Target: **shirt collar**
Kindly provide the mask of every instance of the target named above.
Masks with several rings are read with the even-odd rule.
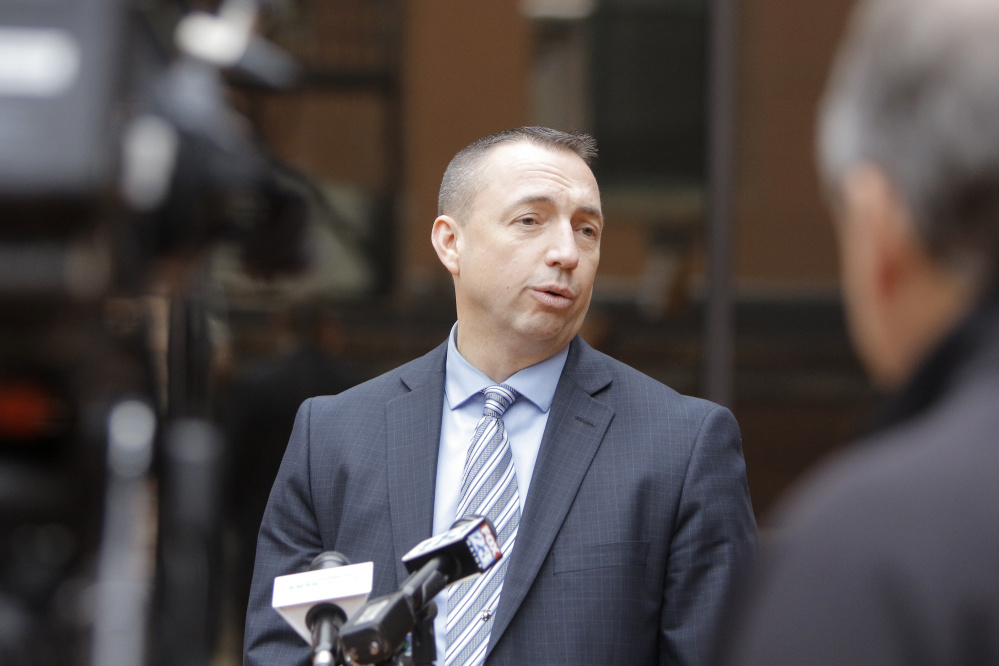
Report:
[[[552,356],[536,364],[520,370],[504,382],[530,401],[543,412],[547,412],[553,401],[556,388],[567,358],[569,348],[568,345]],[[450,410],[457,409],[475,395],[495,383],[461,356],[456,347],[457,322],[453,327],[449,336],[446,362],[445,395]]]

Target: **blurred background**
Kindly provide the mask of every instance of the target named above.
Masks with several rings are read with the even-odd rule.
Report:
[[[0,507],[2,516],[0,616],[18,620],[0,634],[0,654],[13,655],[37,618],[56,617],[83,663],[128,663],[99,656],[143,654],[143,647],[116,642],[128,625],[123,608],[163,619],[135,641],[159,644],[162,663],[237,664],[254,535],[299,402],[310,395],[334,393],[427,352],[444,340],[455,317],[451,282],[428,242],[440,180],[449,159],[469,142],[500,129],[531,124],[592,133],[601,151],[595,165],[606,217],[601,264],[583,336],[594,346],[679,390],[727,403],[740,422],[754,506],[763,525],[775,500],[810,465],[861,429],[877,400],[850,349],[839,298],[835,237],[813,167],[813,114],[851,2],[779,0],[283,0],[220,3],[77,1],[80,27],[100,52],[82,66],[89,93],[73,104],[51,92],[51,115],[35,116],[18,81],[26,57],[11,26],[75,28],[63,4],[6,1],[0,11],[0,227],[0,284],[5,305],[0,362]],[[93,121],[79,183],[50,180],[52,164],[66,164],[73,148],[42,129],[34,139],[16,126],[37,118],[66,127]],[[201,646],[201,653],[175,652],[177,643]],[[113,462],[132,453],[132,467]]]

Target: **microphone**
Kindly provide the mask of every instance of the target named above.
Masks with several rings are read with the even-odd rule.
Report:
[[[331,666],[342,662],[339,646],[338,636],[342,626],[364,603],[371,592],[373,579],[373,562],[350,565],[346,556],[334,551],[320,553],[313,561],[308,572],[275,577],[271,604],[312,648],[312,663],[316,666]]]
[[[311,632],[312,658],[313,666],[332,666],[343,661],[339,652],[339,631],[347,619],[345,612],[336,603],[325,602],[314,605],[306,614],[306,624]],[[350,564],[349,559],[337,551],[326,551],[315,557],[310,566],[310,571],[320,571]]]
[[[493,525],[487,517],[469,516],[456,521],[450,530],[420,543],[401,558],[410,574],[397,592],[373,600],[364,605],[342,628],[340,638],[343,650],[354,664],[371,664],[383,662],[396,653],[436,595],[447,586],[488,570],[502,557]]]

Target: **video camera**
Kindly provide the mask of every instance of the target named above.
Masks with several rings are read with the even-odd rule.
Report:
[[[222,441],[207,418],[203,391],[207,370],[204,329],[197,306],[199,258],[219,238],[238,241],[248,270],[264,277],[301,267],[305,202],[276,179],[264,151],[253,142],[248,124],[228,102],[225,76],[235,72],[256,85],[285,86],[295,77],[293,63],[254,32],[259,7],[248,0],[225,0],[215,13],[180,11],[167,2],[130,3],[123,0],[14,1],[0,4],[0,336],[0,663],[208,664],[212,619],[211,565],[217,546]],[[170,339],[161,364],[153,340]]]

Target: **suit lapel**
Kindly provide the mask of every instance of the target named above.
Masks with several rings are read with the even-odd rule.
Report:
[[[387,452],[390,511],[398,582],[402,582],[407,575],[400,558],[415,545],[432,535],[434,498],[444,392],[444,362],[446,355],[446,342],[408,369],[400,377],[408,392],[386,403]]]
[[[532,479],[524,515],[521,520],[516,543],[506,575],[495,622],[491,632],[489,648],[490,652],[506,629],[534,581],[569,510],[614,414],[612,409],[590,396],[610,383],[609,373],[600,367],[598,355],[577,336],[573,343],[557,388]]]

